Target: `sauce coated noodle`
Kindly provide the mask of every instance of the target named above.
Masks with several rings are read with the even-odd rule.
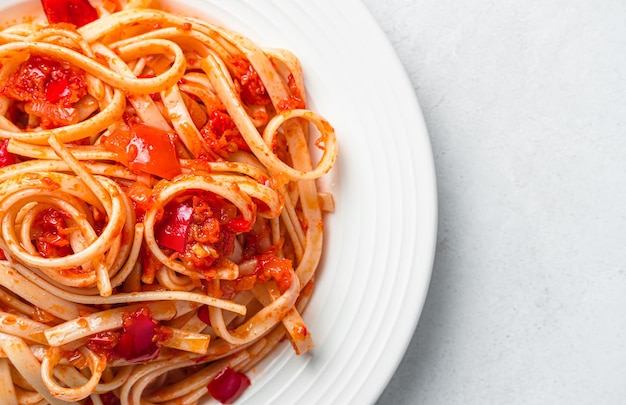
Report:
[[[0,32],[0,249],[0,401],[4,404],[124,404],[197,403],[210,394],[221,402],[233,402],[250,383],[245,374],[286,336],[299,355],[314,345],[300,314],[309,299],[322,250],[323,210],[332,210],[332,196],[318,192],[315,181],[330,170],[338,154],[334,129],[320,115],[306,108],[302,71],[297,58],[287,51],[261,48],[247,38],[201,20],[149,7],[148,1],[43,0],[47,20],[11,25]],[[321,149],[315,164],[308,144]]]

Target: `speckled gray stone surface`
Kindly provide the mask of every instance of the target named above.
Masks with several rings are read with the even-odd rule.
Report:
[[[423,109],[433,145],[439,191],[440,212],[438,246],[431,286],[420,322],[405,357],[377,404],[626,404],[626,124],[626,3],[622,0],[517,1],[505,0],[442,1],[438,0],[363,0],[389,37],[409,75]]]

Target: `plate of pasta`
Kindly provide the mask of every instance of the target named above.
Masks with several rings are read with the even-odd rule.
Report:
[[[382,32],[360,2],[222,1],[208,0],[4,0],[0,29],[0,404],[254,404],[373,403],[394,372],[413,334],[428,288],[436,235],[436,186],[428,134],[411,84]]]

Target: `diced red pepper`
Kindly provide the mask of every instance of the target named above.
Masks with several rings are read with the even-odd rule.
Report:
[[[152,316],[150,310],[146,307],[142,307],[132,313],[125,315],[123,321],[123,332],[115,349],[116,353],[119,357],[131,362],[143,362],[155,359],[159,354],[161,346],[160,342],[168,338],[167,337]]]
[[[144,124],[137,123],[130,126],[130,131],[122,130],[115,131],[104,139],[103,144],[106,149],[116,152],[119,154],[131,170],[137,171],[141,171],[168,179],[171,179],[181,173],[181,169],[174,143],[167,132]]]
[[[199,319],[209,326],[211,326],[211,324],[208,306],[204,305],[199,308],[198,307],[197,315]]]
[[[183,254],[187,241],[187,237],[194,210],[192,206],[186,203],[170,203],[165,208],[163,216],[163,220],[159,222],[155,228],[155,236],[157,243],[161,246],[172,249]]]
[[[96,8],[92,6],[88,0],[41,0],[42,6],[50,24],[63,23],[70,23],[80,27],[99,18]]]
[[[9,140],[5,139],[0,146],[0,167],[4,167],[9,165],[14,164],[17,162],[16,156],[8,151],[7,149]]]
[[[231,404],[236,401],[251,384],[250,379],[244,374],[236,371],[229,367],[225,367],[207,386],[210,393],[215,399],[224,404]]]

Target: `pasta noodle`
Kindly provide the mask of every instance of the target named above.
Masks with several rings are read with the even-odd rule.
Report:
[[[209,394],[221,402],[234,402],[251,381],[244,375],[286,337],[299,355],[313,348],[312,337],[300,315],[309,299],[323,248],[323,210],[332,210],[332,196],[319,192],[315,181],[330,171],[337,157],[337,142],[333,128],[322,116],[307,108],[302,70],[296,57],[285,50],[264,49],[247,38],[206,21],[150,7],[150,0],[41,0],[47,18],[11,25],[0,31],[0,303],[0,404],[196,404]]]

